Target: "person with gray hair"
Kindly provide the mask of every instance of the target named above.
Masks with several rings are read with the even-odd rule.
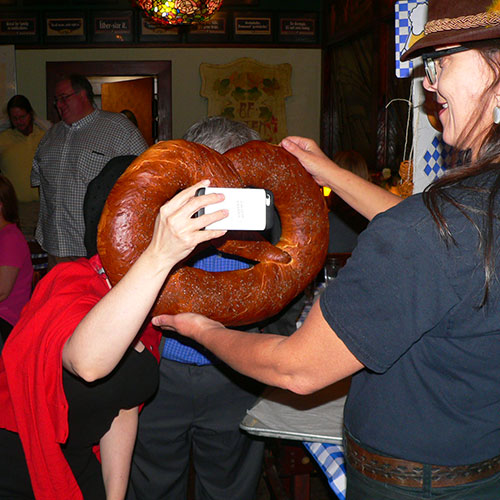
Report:
[[[133,459],[127,500],[184,500],[187,496],[191,456],[196,476],[195,490],[196,500],[251,500],[255,498],[261,473],[264,443],[249,436],[239,429],[239,424],[262,390],[262,385],[235,372],[198,344],[184,341],[180,336],[167,334],[161,352],[159,389],[154,398],[145,407],[140,417],[138,433]],[[183,138],[189,141],[203,144],[221,153],[229,149],[260,138],[257,132],[243,124],[218,116],[204,119],[190,127]],[[218,253],[211,249],[187,264],[209,271],[228,271],[249,267],[250,263],[239,258]],[[258,327],[244,329],[258,333]]]
[[[182,138],[188,141],[200,143],[222,153],[230,149],[244,144],[253,140],[261,140],[260,134],[241,122],[234,121],[221,116],[211,116],[192,125],[186,132]]]

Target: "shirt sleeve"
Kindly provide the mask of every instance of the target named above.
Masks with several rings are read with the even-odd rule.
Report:
[[[21,268],[25,257],[25,253],[21,247],[20,241],[13,235],[5,235],[0,233],[0,266],[9,266],[19,268]]]
[[[32,168],[30,176],[30,180],[31,184],[33,187],[40,186],[40,170],[39,157],[40,147],[44,141],[43,137],[39,144],[35,153],[32,164]]]
[[[130,124],[130,133],[128,139],[122,143],[124,147],[120,154],[125,155],[139,155],[143,153],[149,147],[143,136],[139,130],[134,125]]]
[[[425,222],[420,221],[415,223],[385,213],[377,217],[361,235],[357,246],[347,264],[323,294],[320,300],[321,309],[325,319],[355,357],[369,369],[381,373],[385,371],[430,329],[441,321],[445,315],[459,300],[446,273],[445,245],[439,238],[429,216]]]

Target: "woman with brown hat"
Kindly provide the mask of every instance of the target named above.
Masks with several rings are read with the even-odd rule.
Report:
[[[304,394],[310,393],[352,374],[353,378],[344,416],[348,500],[414,499],[425,498],[488,500],[500,498],[500,224],[498,216],[500,174],[500,0],[429,0],[427,24],[424,37],[407,51],[406,58],[423,54],[427,73],[424,84],[440,104],[444,138],[457,152],[454,168],[423,192],[398,203],[398,199],[381,198],[375,188],[356,193],[360,183],[350,183],[311,140],[293,137],[283,141],[283,147],[295,154],[321,185],[329,185],[347,201],[355,200],[368,217],[392,205],[397,205],[378,215],[361,235],[351,258],[313,307],[302,327],[289,338],[269,334],[256,336],[227,329],[203,317],[190,314],[158,317],[153,322],[194,338],[234,368],[261,381]]]

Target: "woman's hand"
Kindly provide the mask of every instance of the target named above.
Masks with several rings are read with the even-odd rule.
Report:
[[[227,210],[221,210],[195,218],[191,216],[207,204],[215,203],[223,200],[223,194],[213,194],[195,197],[197,189],[208,185],[209,181],[203,181],[182,191],[161,207],[160,212],[156,220],[152,240],[146,249],[130,268],[122,279],[85,316],[66,343],[63,352],[63,365],[67,370],[89,382],[99,379],[109,374],[116,366],[135,338],[157,297],[159,292],[172,268],[176,263],[188,256],[198,243],[222,236],[226,232],[219,230],[200,230],[206,226],[227,216]]]
[[[400,197],[367,180],[362,178],[350,171],[342,168],[326,156],[312,139],[291,136],[282,140],[281,146],[296,157],[319,185],[329,187],[349,205],[369,220],[402,201]]]
[[[320,186],[329,186],[329,170],[341,168],[326,156],[314,140],[306,138],[294,136],[289,136],[282,140],[280,145],[298,159],[302,165],[313,177]]]
[[[180,334],[191,338],[199,342],[203,333],[211,329],[224,329],[225,327],[220,323],[210,319],[202,315],[194,313],[182,313],[175,315],[168,315],[166,314],[157,316],[152,319],[152,324],[166,330],[175,331]]]
[[[228,210],[220,210],[210,214],[205,214],[199,217],[193,218],[194,214],[203,207],[223,200],[224,196],[220,194],[215,194],[195,196],[198,189],[209,185],[209,181],[204,180],[182,191],[162,206],[155,222],[152,240],[146,251],[158,258],[165,264],[171,267],[189,255],[199,243],[222,236],[227,232],[222,230],[212,230],[200,231],[206,226],[227,216]]]

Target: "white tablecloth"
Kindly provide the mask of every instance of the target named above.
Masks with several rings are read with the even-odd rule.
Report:
[[[344,380],[308,396],[301,396],[285,390],[273,388],[268,388],[254,406],[249,410],[240,427],[250,433],[262,436],[296,440],[302,441],[305,447],[316,461],[327,478],[329,485],[340,500],[345,500],[346,482],[342,443],[343,415],[343,409],[349,381]]]

